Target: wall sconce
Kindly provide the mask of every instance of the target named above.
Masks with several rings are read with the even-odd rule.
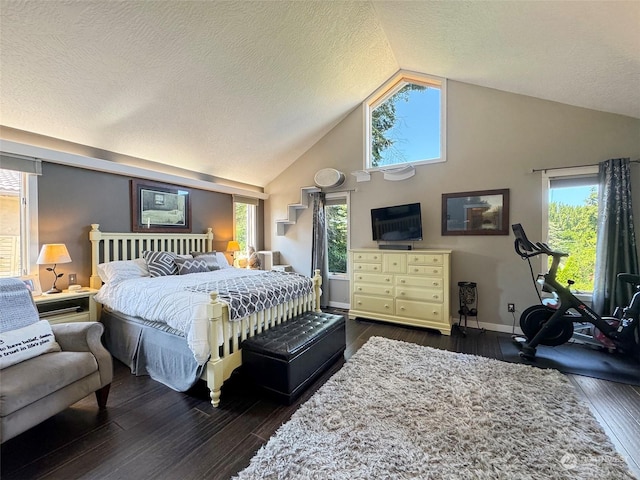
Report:
[[[63,276],[63,273],[57,274],[55,270],[57,264],[62,263],[68,263],[72,262],[71,258],[65,244],[44,244],[42,247],[36,263],[40,265],[43,264],[53,264],[53,266],[45,269],[54,273],[54,281],[51,289],[43,293],[46,294],[50,294],[61,293],[60,289],[56,288],[56,283],[57,279]]]

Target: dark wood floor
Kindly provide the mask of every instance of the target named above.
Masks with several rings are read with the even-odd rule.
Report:
[[[147,377],[135,377],[117,361],[107,411],[98,412],[94,397],[90,396],[61,413],[2,445],[0,475],[3,480],[22,479],[228,479],[247,465],[254,454],[268,439],[316,389],[343,365],[342,361],[321,377],[293,406],[283,406],[263,397],[244,383],[241,375],[236,375],[224,385],[220,409],[211,408],[206,388],[200,385],[187,394],[175,392]],[[633,472],[640,478],[640,387],[569,375],[572,381],[618,449],[627,459]],[[501,359],[498,337],[503,334],[470,330],[466,338],[457,333],[449,337],[428,331],[361,320],[348,320],[346,359],[355,352],[372,336],[381,336],[449,350]]]

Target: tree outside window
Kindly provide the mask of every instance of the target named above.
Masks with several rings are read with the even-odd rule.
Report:
[[[327,232],[328,268],[330,273],[347,273],[347,204],[338,204],[336,205],[327,205],[325,208]]]

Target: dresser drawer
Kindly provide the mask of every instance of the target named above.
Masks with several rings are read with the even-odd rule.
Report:
[[[422,277],[404,276],[398,275],[395,282],[396,286],[420,287],[431,288],[443,288],[444,281],[440,278],[430,277]]]
[[[358,283],[361,282],[368,283],[383,284],[392,285],[392,275],[386,275],[370,273],[365,273],[355,272],[354,275],[354,281]]]
[[[406,299],[439,303],[443,301],[443,290],[441,289],[406,287],[398,287],[396,290],[396,299]]]
[[[358,263],[354,263],[354,270],[357,272],[361,271],[364,272],[381,272],[382,268],[381,264],[369,263],[362,263],[356,262]]]
[[[354,304],[351,308],[357,310],[392,315],[394,312],[394,300],[390,298],[388,299],[378,297],[359,295],[354,295]]]
[[[407,270],[407,274],[417,275],[442,276],[443,272],[443,267],[424,265],[408,265]]]
[[[396,315],[413,318],[436,321],[442,321],[442,304],[432,304],[416,301],[396,299]]]
[[[385,254],[383,259],[384,273],[401,273],[403,274],[407,272],[407,258],[405,254]]]
[[[444,256],[441,254],[408,254],[408,265],[444,265]]]
[[[382,296],[393,297],[394,293],[394,288],[389,285],[368,284],[362,283],[356,283],[354,286],[354,293],[359,294],[365,294]]]
[[[353,255],[354,262],[377,263],[382,263],[382,254],[375,252],[354,252]]]

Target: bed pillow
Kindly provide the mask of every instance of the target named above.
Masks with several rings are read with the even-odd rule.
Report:
[[[184,275],[194,273],[208,272],[209,270],[205,261],[200,259],[192,258],[179,258],[181,257],[175,259],[175,263],[177,267],[179,275]]]
[[[169,252],[143,251],[143,257],[146,262],[151,277],[158,277],[162,276],[175,275],[179,272],[175,260],[178,258],[176,254]]]
[[[220,269],[215,251],[210,252],[191,252],[192,256],[200,260],[204,260],[206,263],[209,271],[214,271]]]
[[[37,322],[21,328],[0,333],[0,369],[2,369],[40,355],[42,354],[62,351],[59,345],[56,341],[49,322],[45,320],[41,320]]]
[[[220,252],[216,252],[216,256],[218,263],[220,269],[231,268],[233,268],[229,264],[226,257],[224,253]]]
[[[140,258],[133,260],[114,261],[112,262],[102,263],[97,266],[98,274],[101,279],[104,283],[114,284],[129,279],[151,276],[145,260],[146,259]]]

